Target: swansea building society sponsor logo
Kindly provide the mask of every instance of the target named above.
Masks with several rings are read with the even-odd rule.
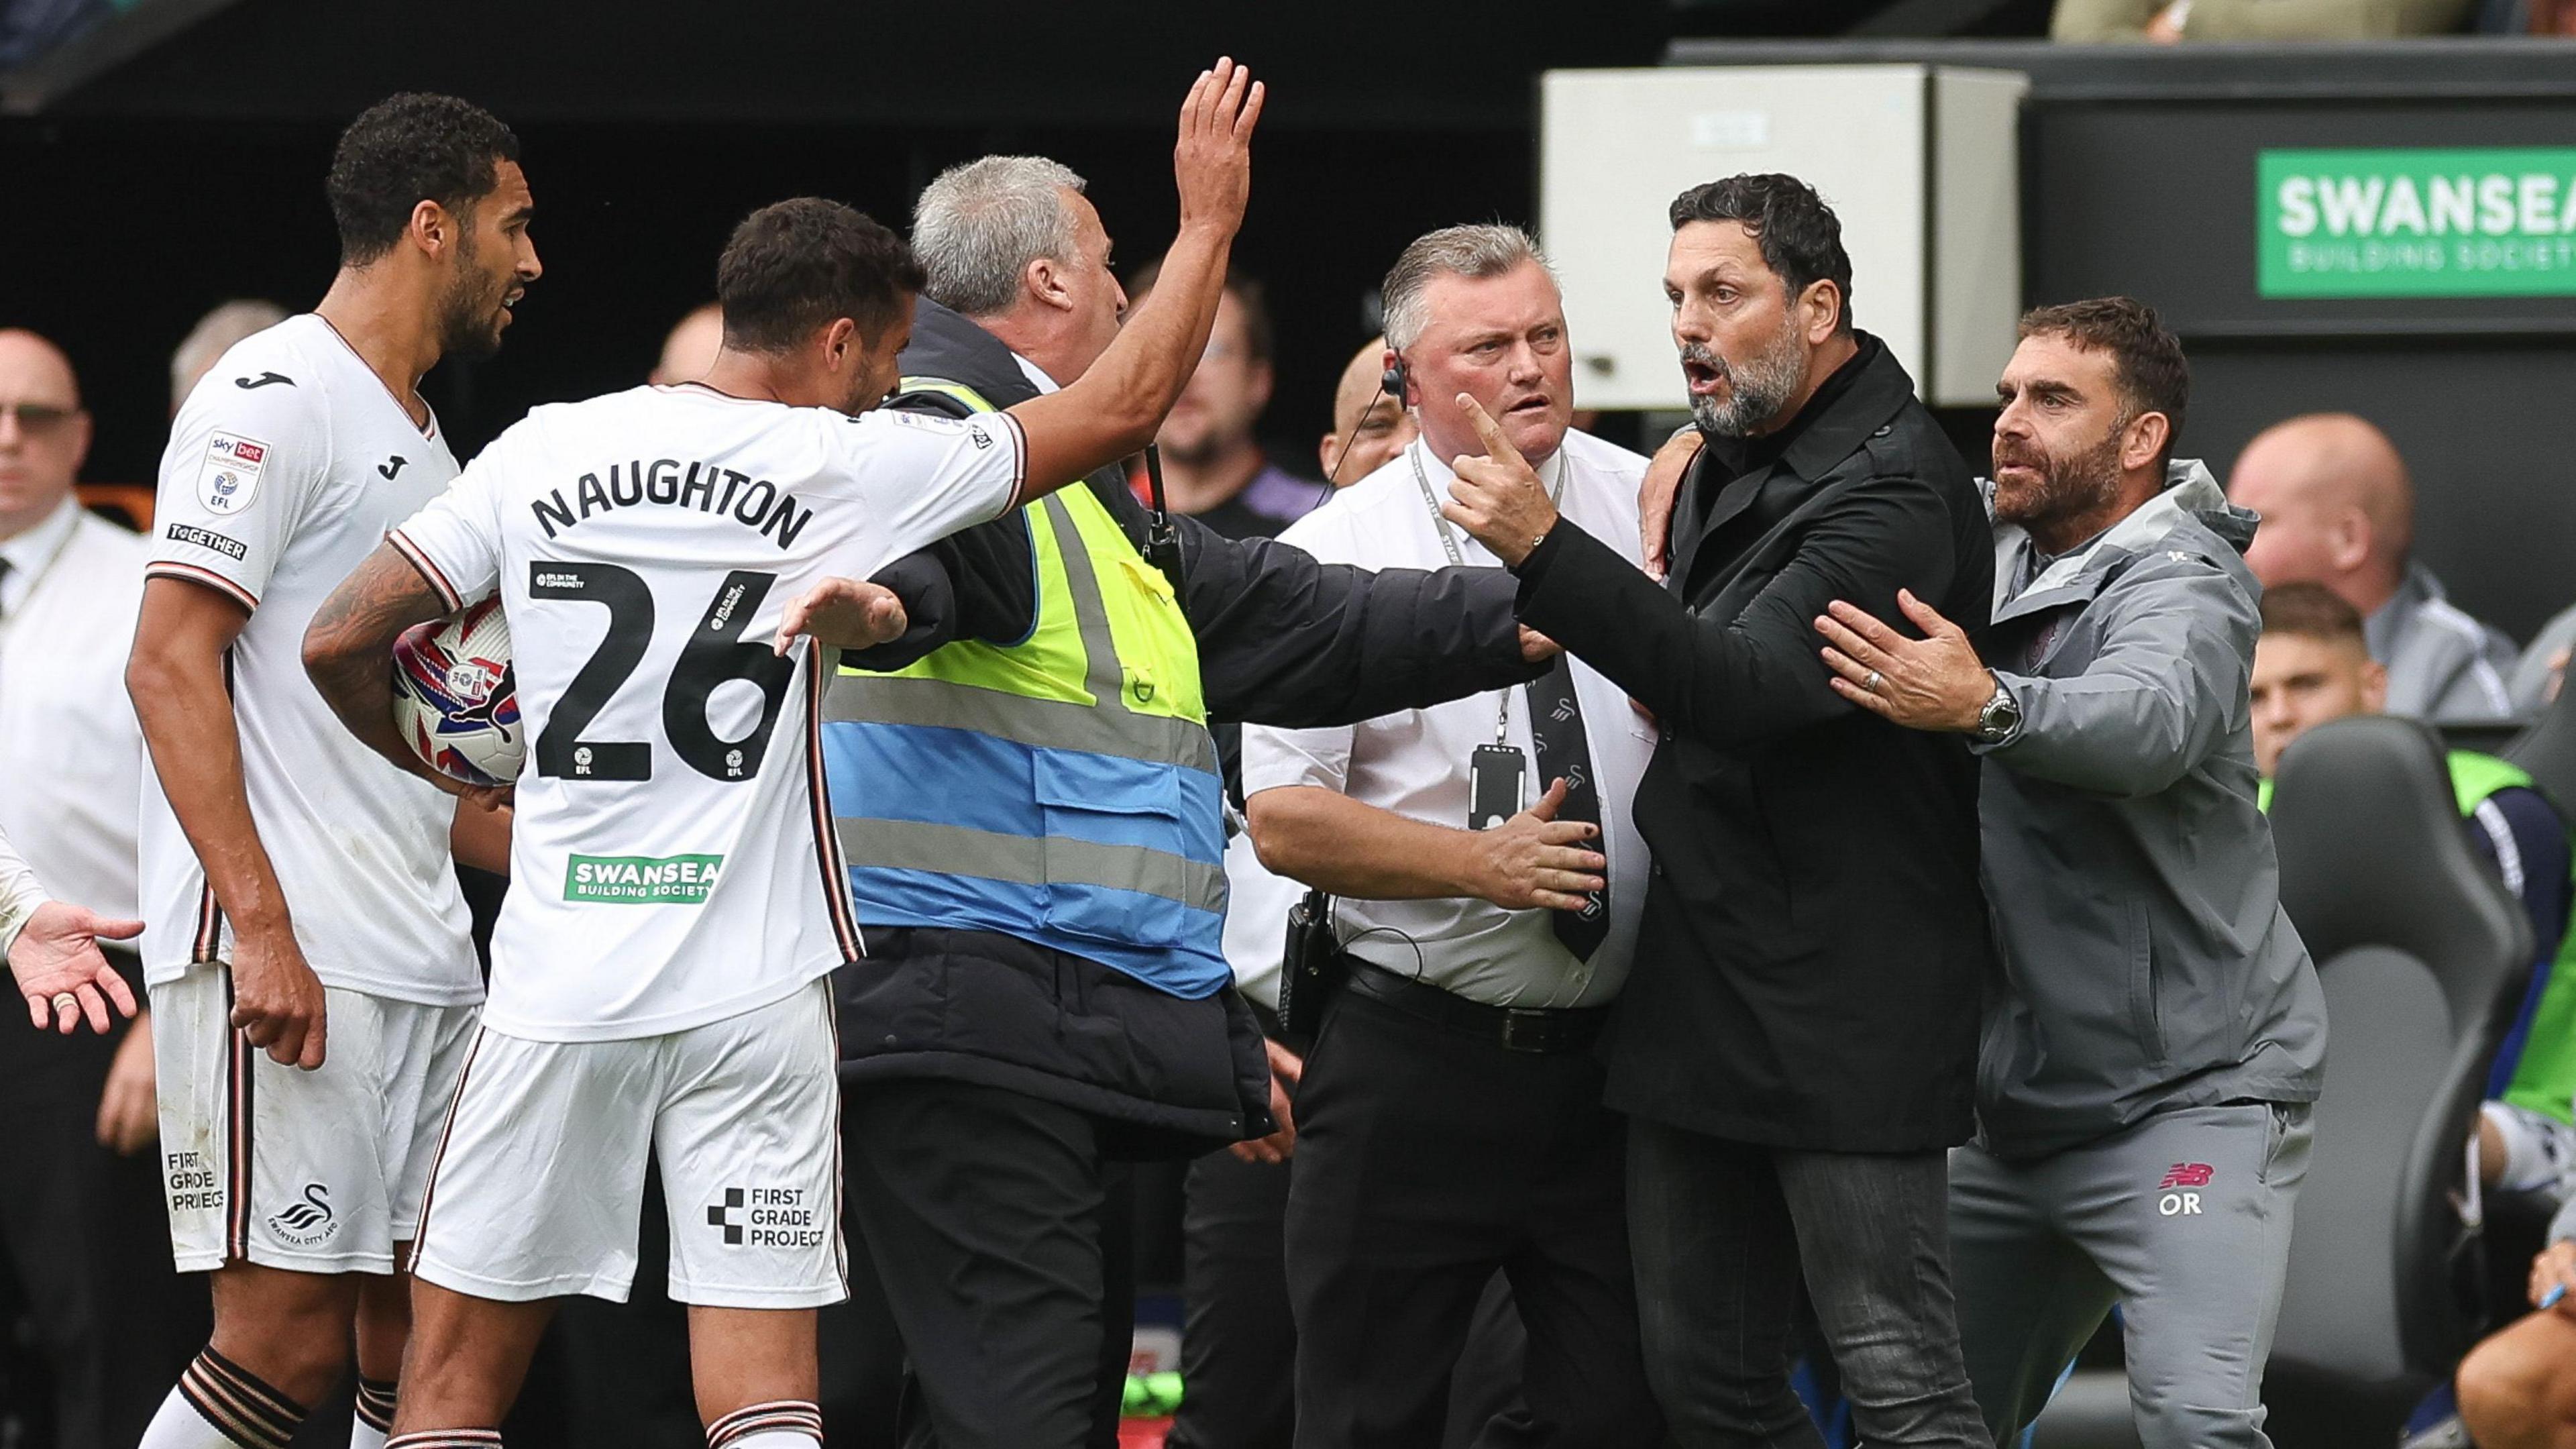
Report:
[[[328,1189],[320,1183],[307,1183],[302,1190],[301,1200],[266,1218],[268,1227],[281,1240],[293,1246],[310,1247],[327,1240],[335,1234],[338,1224],[328,1200]]]
[[[563,899],[570,902],[657,904],[703,904],[721,874],[723,855],[695,854],[661,858],[573,856],[568,867]]]

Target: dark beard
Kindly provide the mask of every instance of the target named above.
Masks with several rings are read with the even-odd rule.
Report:
[[[1775,419],[1804,380],[1809,358],[1793,328],[1785,324],[1763,353],[1734,365],[1703,345],[1691,344],[1684,356],[1714,368],[1729,384],[1729,393],[1723,402],[1704,396],[1693,396],[1691,405],[1695,421],[1703,432],[1716,437],[1746,438]]]
[[[1997,521],[2017,524],[2035,535],[2100,508],[2115,495],[2120,482],[2119,451],[2126,420],[2114,426],[2099,443],[2071,457],[2011,455],[2010,463],[2036,467],[2042,481],[2030,492],[2008,502],[1999,492],[1996,507]]]
[[[439,325],[442,355],[472,359],[491,356],[498,351],[501,339],[498,311],[511,282],[507,278],[488,284],[476,264],[471,213],[466,214],[459,247],[455,280],[440,300]]]

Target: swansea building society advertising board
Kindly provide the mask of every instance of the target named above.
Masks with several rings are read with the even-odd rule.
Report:
[[[2258,291],[2265,298],[2526,296],[2576,295],[2576,148],[2508,147],[2465,149],[2412,148],[2263,150],[2257,162]]]

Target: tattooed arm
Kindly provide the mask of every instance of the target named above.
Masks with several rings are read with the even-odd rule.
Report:
[[[398,768],[490,809],[507,800],[507,790],[469,786],[431,768],[408,746],[393,722],[390,656],[395,642],[407,628],[451,613],[450,605],[407,558],[390,544],[382,544],[320,605],[304,637],[302,655],[308,677],[351,733]]]

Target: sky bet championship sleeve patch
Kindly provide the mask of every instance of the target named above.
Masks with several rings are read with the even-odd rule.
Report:
[[[267,443],[220,431],[212,433],[198,482],[198,494],[201,504],[211,513],[221,516],[236,515],[248,507],[257,494],[269,450]]]

